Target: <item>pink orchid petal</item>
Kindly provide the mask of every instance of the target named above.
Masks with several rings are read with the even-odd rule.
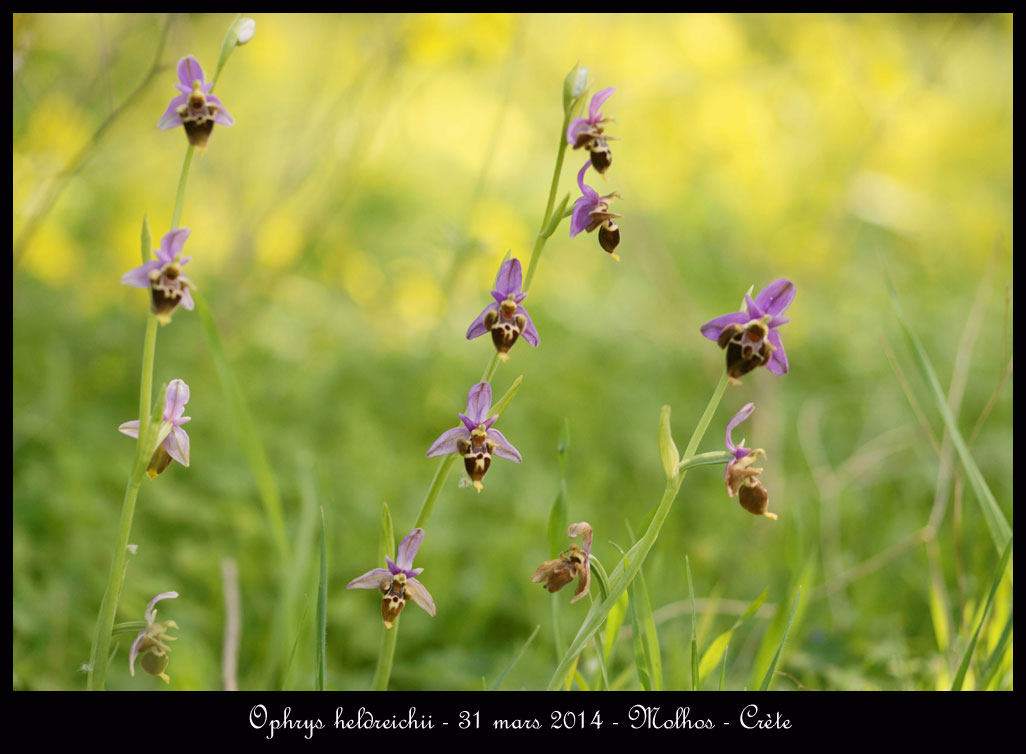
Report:
[[[180,83],[191,91],[194,81],[205,82],[205,79],[202,68],[196,58],[190,55],[182,58],[179,62],[177,67],[177,71]]]
[[[788,372],[788,361],[786,355],[778,330],[770,330],[766,340],[775,348],[766,367],[771,373],[781,376]]]
[[[184,409],[190,398],[190,390],[187,384],[181,379],[175,379],[170,382],[166,390],[165,405],[163,416],[165,421],[173,421],[178,419],[182,416]]]
[[[442,433],[432,444],[426,453],[426,457],[433,457],[455,453],[457,452],[457,441],[461,438],[469,438],[469,431],[463,426],[459,426]]]
[[[720,334],[724,328],[731,324],[746,325],[750,320],[749,314],[743,312],[735,312],[720,316],[706,323],[701,326],[701,332],[704,337],[714,341],[718,341]]]
[[[151,271],[158,270],[162,267],[162,263],[156,260],[152,260],[125,273],[120,280],[121,284],[132,287],[143,288],[149,288],[151,284],[149,276]]]
[[[392,582],[392,573],[386,569],[380,568],[375,568],[356,578],[347,584],[346,589],[378,589],[383,581]]]
[[[515,447],[497,430],[493,429],[487,430],[488,439],[495,443],[494,455],[518,463],[522,462],[522,457]]]
[[[432,617],[436,617],[436,608],[433,599],[430,594],[419,580],[412,578],[407,578],[406,587],[408,593],[416,604],[425,610]]]
[[[189,466],[190,443],[187,433],[179,427],[174,426],[163,442],[163,446],[172,459],[187,467]]]
[[[398,548],[397,552],[396,565],[403,570],[410,570],[417,551],[423,542],[424,532],[423,528],[415,528],[403,539]]]

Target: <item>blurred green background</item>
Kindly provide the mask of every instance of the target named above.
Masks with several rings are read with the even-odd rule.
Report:
[[[698,333],[700,323],[736,308],[746,289],[788,276],[799,290],[782,333],[792,371],[781,379],[761,369],[728,390],[700,449],[722,450],[724,424],[748,400],[757,410],[739,433],[768,452],[763,476],[778,522],[751,516],[726,496],[720,467],[691,471],[644,569],[659,633],[667,689],[689,687],[691,622],[684,557],[691,559],[703,649],[767,586],[767,605],[731,639],[727,687],[757,686],[798,584],[803,594],[774,688],[929,689],[949,687],[999,559],[971,490],[938,447],[944,425],[908,353],[886,291],[888,271],[945,387],[964,385],[958,422],[1006,517],[1012,512],[1011,290],[1012,260],[1012,16],[378,16],[256,15],[256,38],[233,54],[215,89],[237,124],[214,129],[207,152],[194,160],[181,224],[190,228],[188,273],[206,296],[281,492],[289,554],[279,552],[197,315],[183,310],[159,333],[155,383],[182,377],[191,387],[192,462],[142,486],[118,621],[139,620],[152,595],[175,588],[182,596],[159,607],[181,626],[168,669],[172,689],[220,689],[226,558],[238,565],[242,615],[239,687],[312,689],[320,505],[328,522],[328,688],[367,688],[383,631],[376,596],[343,586],[376,563],[382,502],[388,501],[399,539],[410,529],[438,463],[423,456],[436,435],[453,426],[492,351],[487,339],[464,340],[508,248],[526,264],[547,194],[560,131],[562,79],[577,61],[590,68],[592,88],[617,87],[607,105],[614,160],[599,193],[620,192],[621,263],[611,261],[591,234],[569,239],[565,223],[548,243],[527,305],[543,341],[537,351],[519,343],[493,380],[497,397],[522,373],[523,389],[497,426],[525,457],[522,466],[496,460],[480,495],[449,477],[416,560],[439,615],[407,607],[396,653],[392,689],[475,689],[492,684],[538,624],[542,628],[501,688],[544,688],[557,662],[554,614],[567,642],[589,608],[528,582],[537,565],[550,557],[547,520],[562,479],[555,446],[565,421],[571,434],[566,477],[570,519],[595,526],[595,553],[610,569],[663,491],[657,434],[660,406],[671,404],[676,442],[682,450],[723,367],[723,353]],[[168,228],[186,137],[155,126],[174,90],[176,60],[193,53],[211,78],[230,15],[13,15],[13,688],[81,689],[134,445],[115,429],[136,414],[146,295],[117,281],[139,262],[139,223],[147,213],[156,242]],[[977,656],[986,660],[1013,611],[1010,571],[981,635]],[[108,688],[165,688],[152,676],[129,677],[125,639],[108,675]],[[609,672],[623,688],[638,688],[630,639],[615,646]],[[560,190],[574,199],[581,152],[568,152]],[[990,687],[1012,687],[1010,650]],[[597,666],[590,650],[580,664],[589,679]]]

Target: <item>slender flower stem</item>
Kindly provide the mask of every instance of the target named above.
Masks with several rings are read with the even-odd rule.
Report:
[[[103,690],[114,622],[125,574],[125,561],[137,496],[148,461],[147,451],[151,450],[153,437],[150,428],[150,408],[152,401],[153,366],[155,358],[157,325],[156,316],[151,312],[148,316],[143,352],[142,373],[140,383],[140,424],[135,456],[123,503],[118,535],[114,550],[110,575],[100,608],[90,657],[87,687],[91,690]]]
[[[669,479],[653,519],[643,537],[629,550],[609,577],[610,593],[604,600],[594,602],[585,620],[550,680],[548,690],[560,689],[568,675],[575,666],[579,655],[640,569],[657,538],[663,524],[678,493],[688,468],[698,464],[694,462],[701,457],[693,457],[694,452],[704,435],[721,400],[727,384],[727,376],[724,372],[689,442],[677,477]]]
[[[171,230],[176,229],[179,225],[184,203],[184,195],[192,159],[195,151],[195,146],[189,145],[186,152],[176,193],[175,203],[171,223]]]
[[[545,232],[549,224],[554,207],[567,144],[566,137],[570,114],[572,108],[566,108],[561,126],[558,151],[545,212],[529,263],[524,282],[523,292],[527,293],[530,289],[541,253],[547,240]]]
[[[532,253],[527,272],[523,289],[525,293],[529,290],[543,248],[547,239],[545,232],[549,225],[555,202],[567,144],[565,136],[572,108],[567,107],[561,127],[559,147],[544,216]],[[398,620],[390,630],[385,628],[372,685],[373,690],[387,690],[397,640]],[[456,459],[456,455],[448,455],[442,459],[432,480],[431,485],[419,512],[415,527],[426,528],[426,524]],[[497,353],[493,353],[481,379],[482,382],[491,382],[500,362]]]
[[[399,621],[399,616],[397,616],[391,629],[384,629],[376,668],[371,688],[375,691],[387,691],[397,640]]]

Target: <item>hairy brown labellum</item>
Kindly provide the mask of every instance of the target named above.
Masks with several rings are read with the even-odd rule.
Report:
[[[381,583],[380,590],[384,595],[381,608],[383,620],[386,628],[391,628],[394,622],[405,605],[408,594],[406,587],[406,574],[399,573],[394,576],[391,582],[386,580]]]
[[[753,320],[746,325],[730,324],[721,331],[717,341],[718,345],[726,351],[727,375],[735,380],[758,367],[767,365],[775,348],[767,340],[769,329],[763,320]]]

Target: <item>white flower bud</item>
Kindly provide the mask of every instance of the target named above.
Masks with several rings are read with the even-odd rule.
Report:
[[[255,20],[251,18],[242,18],[238,24],[237,29],[237,45],[243,45],[249,42],[253,37],[255,33]]]

